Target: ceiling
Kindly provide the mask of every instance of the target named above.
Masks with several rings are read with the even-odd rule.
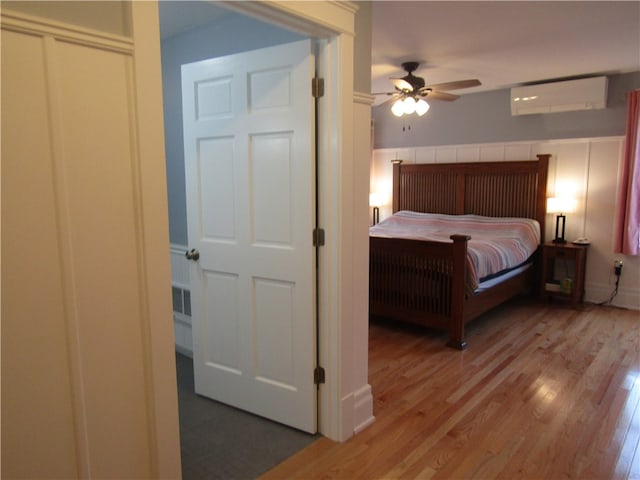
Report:
[[[388,78],[405,75],[399,64],[405,61],[420,61],[421,65],[416,74],[425,78],[427,85],[472,78],[480,79],[483,86],[452,92],[458,94],[506,88],[519,85],[602,74],[614,74],[640,70],[640,2],[634,1],[570,1],[566,2],[544,1],[487,2],[481,1],[462,2],[454,1],[374,1],[372,15],[372,92],[381,92],[393,90]]]
[[[427,85],[478,77],[483,86],[453,92],[459,94],[499,89],[526,84],[596,75],[640,71],[640,1],[514,1],[451,1],[372,1],[372,92],[383,92],[394,90],[388,77],[400,77],[405,74],[399,65],[405,61],[418,61],[422,64],[415,74],[425,78]],[[161,34],[165,38],[211,21],[219,20],[227,11],[208,2],[182,2],[160,1]],[[388,98],[380,95],[376,104]]]

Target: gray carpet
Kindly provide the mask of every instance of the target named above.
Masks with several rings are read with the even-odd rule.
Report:
[[[320,436],[310,435],[194,394],[193,364],[191,359],[181,354],[176,354],[183,480],[210,479],[239,480],[254,479],[310,444]]]

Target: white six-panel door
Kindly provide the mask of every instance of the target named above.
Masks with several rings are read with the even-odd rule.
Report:
[[[314,104],[310,88],[314,67],[311,40],[304,41],[183,65],[182,78],[189,247],[199,251],[199,258],[191,263],[191,275],[195,381],[197,393],[309,432],[316,432],[316,390],[313,380],[315,361],[315,256],[312,237],[315,220]]]

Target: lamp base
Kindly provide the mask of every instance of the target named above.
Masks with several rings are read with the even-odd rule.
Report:
[[[373,208],[373,217],[372,222],[373,220],[373,225],[377,225],[375,224],[379,223],[379,207],[375,206]]]
[[[561,244],[567,243],[564,237],[565,233],[565,224],[566,218],[564,214],[559,214],[556,218],[555,235],[555,239],[551,242]]]

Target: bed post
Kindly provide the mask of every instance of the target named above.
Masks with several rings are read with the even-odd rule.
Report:
[[[450,237],[453,242],[453,267],[455,272],[463,272],[463,274],[455,275],[453,277],[451,304],[450,338],[447,345],[460,350],[466,349],[467,344],[464,338],[464,320],[465,284],[467,264],[467,241],[472,237],[464,235],[451,235]]]
[[[537,154],[538,162],[538,181],[537,185],[538,189],[537,194],[537,205],[536,218],[540,224],[541,244],[545,243],[545,233],[546,229],[545,225],[546,217],[546,197],[547,185],[548,165],[551,154]]]
[[[392,204],[392,213],[396,213],[399,209],[400,187],[400,168],[403,161],[404,160],[398,159],[392,160],[393,170],[393,184],[392,189],[393,193]]]

